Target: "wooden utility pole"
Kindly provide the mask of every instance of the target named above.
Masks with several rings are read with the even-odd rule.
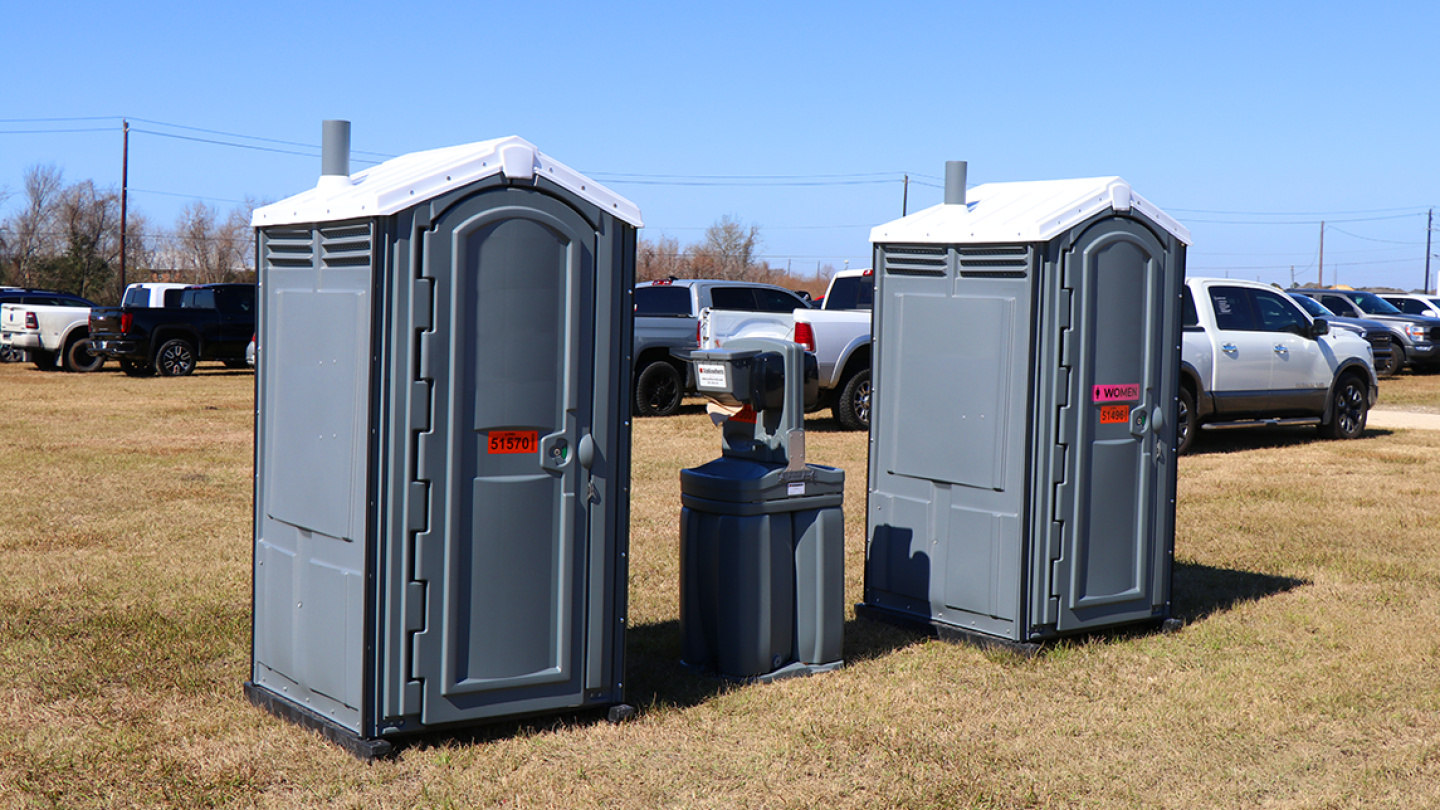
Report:
[[[1323,261],[1324,239],[1324,231],[1325,225],[1323,220],[1321,223],[1319,250],[1319,286],[1324,288],[1323,273]]]
[[[1431,291],[1430,261],[1431,255],[1431,235],[1433,231],[1433,208],[1431,208],[1427,217],[1427,236],[1425,260],[1425,281],[1424,292],[1428,295]]]
[[[123,131],[122,178],[120,241],[119,276],[121,293],[122,297],[126,284],[127,236],[128,223],[127,219],[128,187],[128,120],[122,119]]]

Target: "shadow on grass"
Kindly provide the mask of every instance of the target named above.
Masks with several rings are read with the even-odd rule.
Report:
[[[1176,617],[1189,624],[1203,620],[1216,613],[1227,611],[1242,603],[1255,601],[1289,591],[1308,583],[1301,579],[1220,568],[1198,564],[1176,562],[1173,574],[1172,605]]]
[[[1241,429],[1202,431],[1186,455],[1196,456],[1304,446],[1315,442],[1330,441],[1319,436],[1314,427],[1264,427]],[[1394,431],[1384,428],[1367,427],[1361,440],[1392,435]]]

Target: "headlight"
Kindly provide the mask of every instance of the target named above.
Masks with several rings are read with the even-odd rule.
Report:
[[[1414,341],[1426,341],[1427,337],[1427,330],[1423,325],[1411,324],[1405,326],[1405,333]]]

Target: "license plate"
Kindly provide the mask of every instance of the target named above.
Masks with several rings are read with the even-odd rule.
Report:
[[[724,390],[728,389],[725,363],[703,362],[696,363],[697,387]]]
[[[538,451],[538,431],[493,431],[489,434],[488,445],[488,454],[519,454],[534,453]]]

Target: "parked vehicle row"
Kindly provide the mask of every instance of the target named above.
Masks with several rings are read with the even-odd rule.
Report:
[[[1302,295],[1314,299],[1339,316],[1372,320],[1384,324],[1391,332],[1395,367],[1392,371],[1397,372],[1407,365],[1429,368],[1440,366],[1440,319],[1404,313],[1377,294],[1365,291],[1342,289],[1300,288],[1286,291],[1293,295]]]
[[[208,284],[183,287],[174,306],[128,305],[91,309],[89,324],[91,351],[101,356],[118,360],[124,373],[133,376],[184,376],[192,373],[200,360],[220,360],[229,368],[246,368],[246,348],[256,329],[255,284]],[[144,304],[157,303],[142,296],[136,298]]]

